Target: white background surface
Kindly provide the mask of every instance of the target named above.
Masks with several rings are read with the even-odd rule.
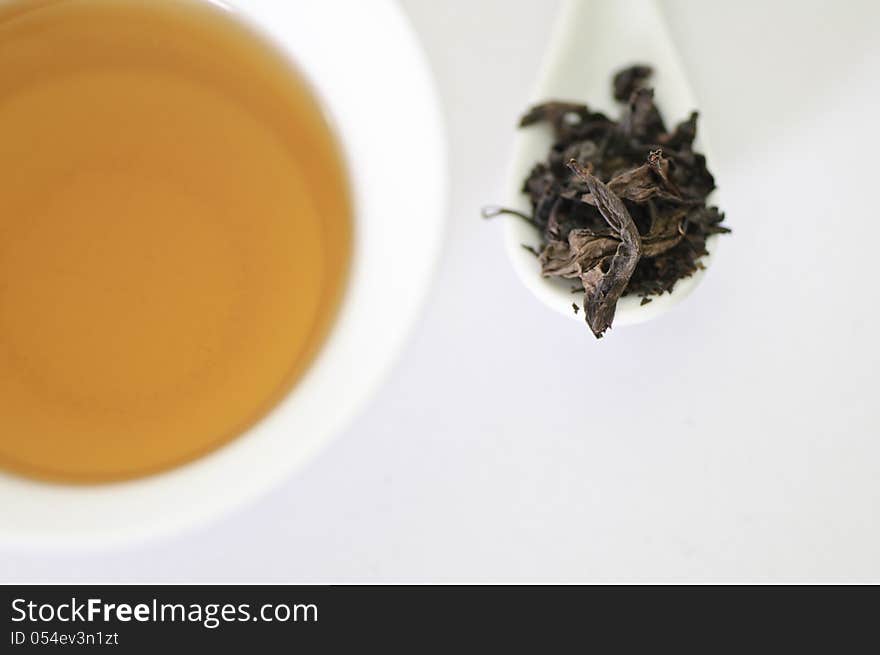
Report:
[[[446,251],[425,315],[399,365],[368,411],[299,475],[258,502],[197,532],[122,550],[75,553],[0,551],[0,582],[299,582],[880,581],[880,411],[878,403],[880,269],[876,257],[880,234],[877,210],[880,84],[880,5],[867,2],[668,2],[663,4],[708,122],[718,178],[734,235],[724,241],[702,286],[674,312],[650,324],[616,330],[597,343],[585,327],[557,316],[519,287],[502,250],[501,227],[479,221],[478,207],[498,200],[512,126],[527,98],[552,21],[554,2],[407,0],[404,5],[422,38],[436,72],[448,119],[453,186]]]

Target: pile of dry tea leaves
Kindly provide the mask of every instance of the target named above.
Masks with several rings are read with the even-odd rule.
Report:
[[[653,90],[643,85],[653,71],[640,64],[619,72],[613,79],[614,97],[625,105],[618,122],[581,104],[554,101],[535,106],[522,118],[521,127],[543,122],[551,125],[556,139],[546,161],[535,166],[522,187],[532,203],[532,216],[523,216],[543,233],[543,245],[538,257],[544,276],[578,280],[582,286],[586,319],[595,336],[600,338],[612,324],[619,297],[634,294],[649,302],[651,296],[671,291],[677,281],[694,273],[701,267],[699,258],[707,253],[705,245],[708,235],[730,231],[721,225],[724,217],[717,207],[707,206],[706,199],[716,185],[703,156],[692,149],[697,127],[697,112],[669,131],[653,100]],[[516,213],[509,210],[490,210],[485,214]]]

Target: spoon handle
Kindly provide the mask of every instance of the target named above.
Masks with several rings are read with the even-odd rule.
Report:
[[[650,64],[656,70],[651,82],[657,90],[657,101],[667,115],[684,117],[697,106],[686,75],[656,0],[565,0],[553,34],[533,100],[553,98],[587,101],[598,109],[616,113],[611,92],[610,73],[635,63]]]

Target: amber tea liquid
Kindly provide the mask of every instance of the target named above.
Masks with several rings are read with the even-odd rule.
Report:
[[[0,468],[39,478],[76,482],[100,482],[136,477],[171,468],[210,451],[245,431],[286,394],[310,362],[331,324],[343,288],[351,247],[352,216],[345,171],[336,141],[307,85],[275,50],[225,12],[197,0],[13,0],[0,3]]]

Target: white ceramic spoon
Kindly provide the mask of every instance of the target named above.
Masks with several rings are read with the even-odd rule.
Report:
[[[619,116],[620,105],[613,100],[611,82],[612,73],[631,64],[642,63],[651,65],[655,71],[649,83],[655,90],[655,100],[669,126],[683,120],[698,107],[660,11],[654,0],[566,0],[556,26],[532,100],[534,104],[548,100],[566,100],[582,102],[613,117]],[[523,244],[538,246],[540,239],[537,230],[525,221],[514,216],[505,216],[504,220],[507,252],[515,270],[526,287],[547,305],[568,316],[583,321],[583,313],[574,314],[572,303],[583,299],[571,292],[574,281],[544,278],[533,254],[522,248]],[[545,160],[553,139],[549,126],[540,125],[518,130],[505,206],[527,213],[532,212],[528,200],[521,192],[522,182],[536,162]],[[652,297],[653,301],[643,306],[637,296],[624,297],[618,303],[613,326],[631,325],[655,318],[682,300],[700,283],[702,270],[676,283],[672,293]],[[706,122],[701,114],[698,125],[697,150],[706,154],[711,167],[712,158],[706,152]],[[707,250],[714,252],[717,238],[714,234],[707,241]],[[702,259],[704,267],[709,263],[709,256]],[[710,202],[718,204],[714,193]]]

